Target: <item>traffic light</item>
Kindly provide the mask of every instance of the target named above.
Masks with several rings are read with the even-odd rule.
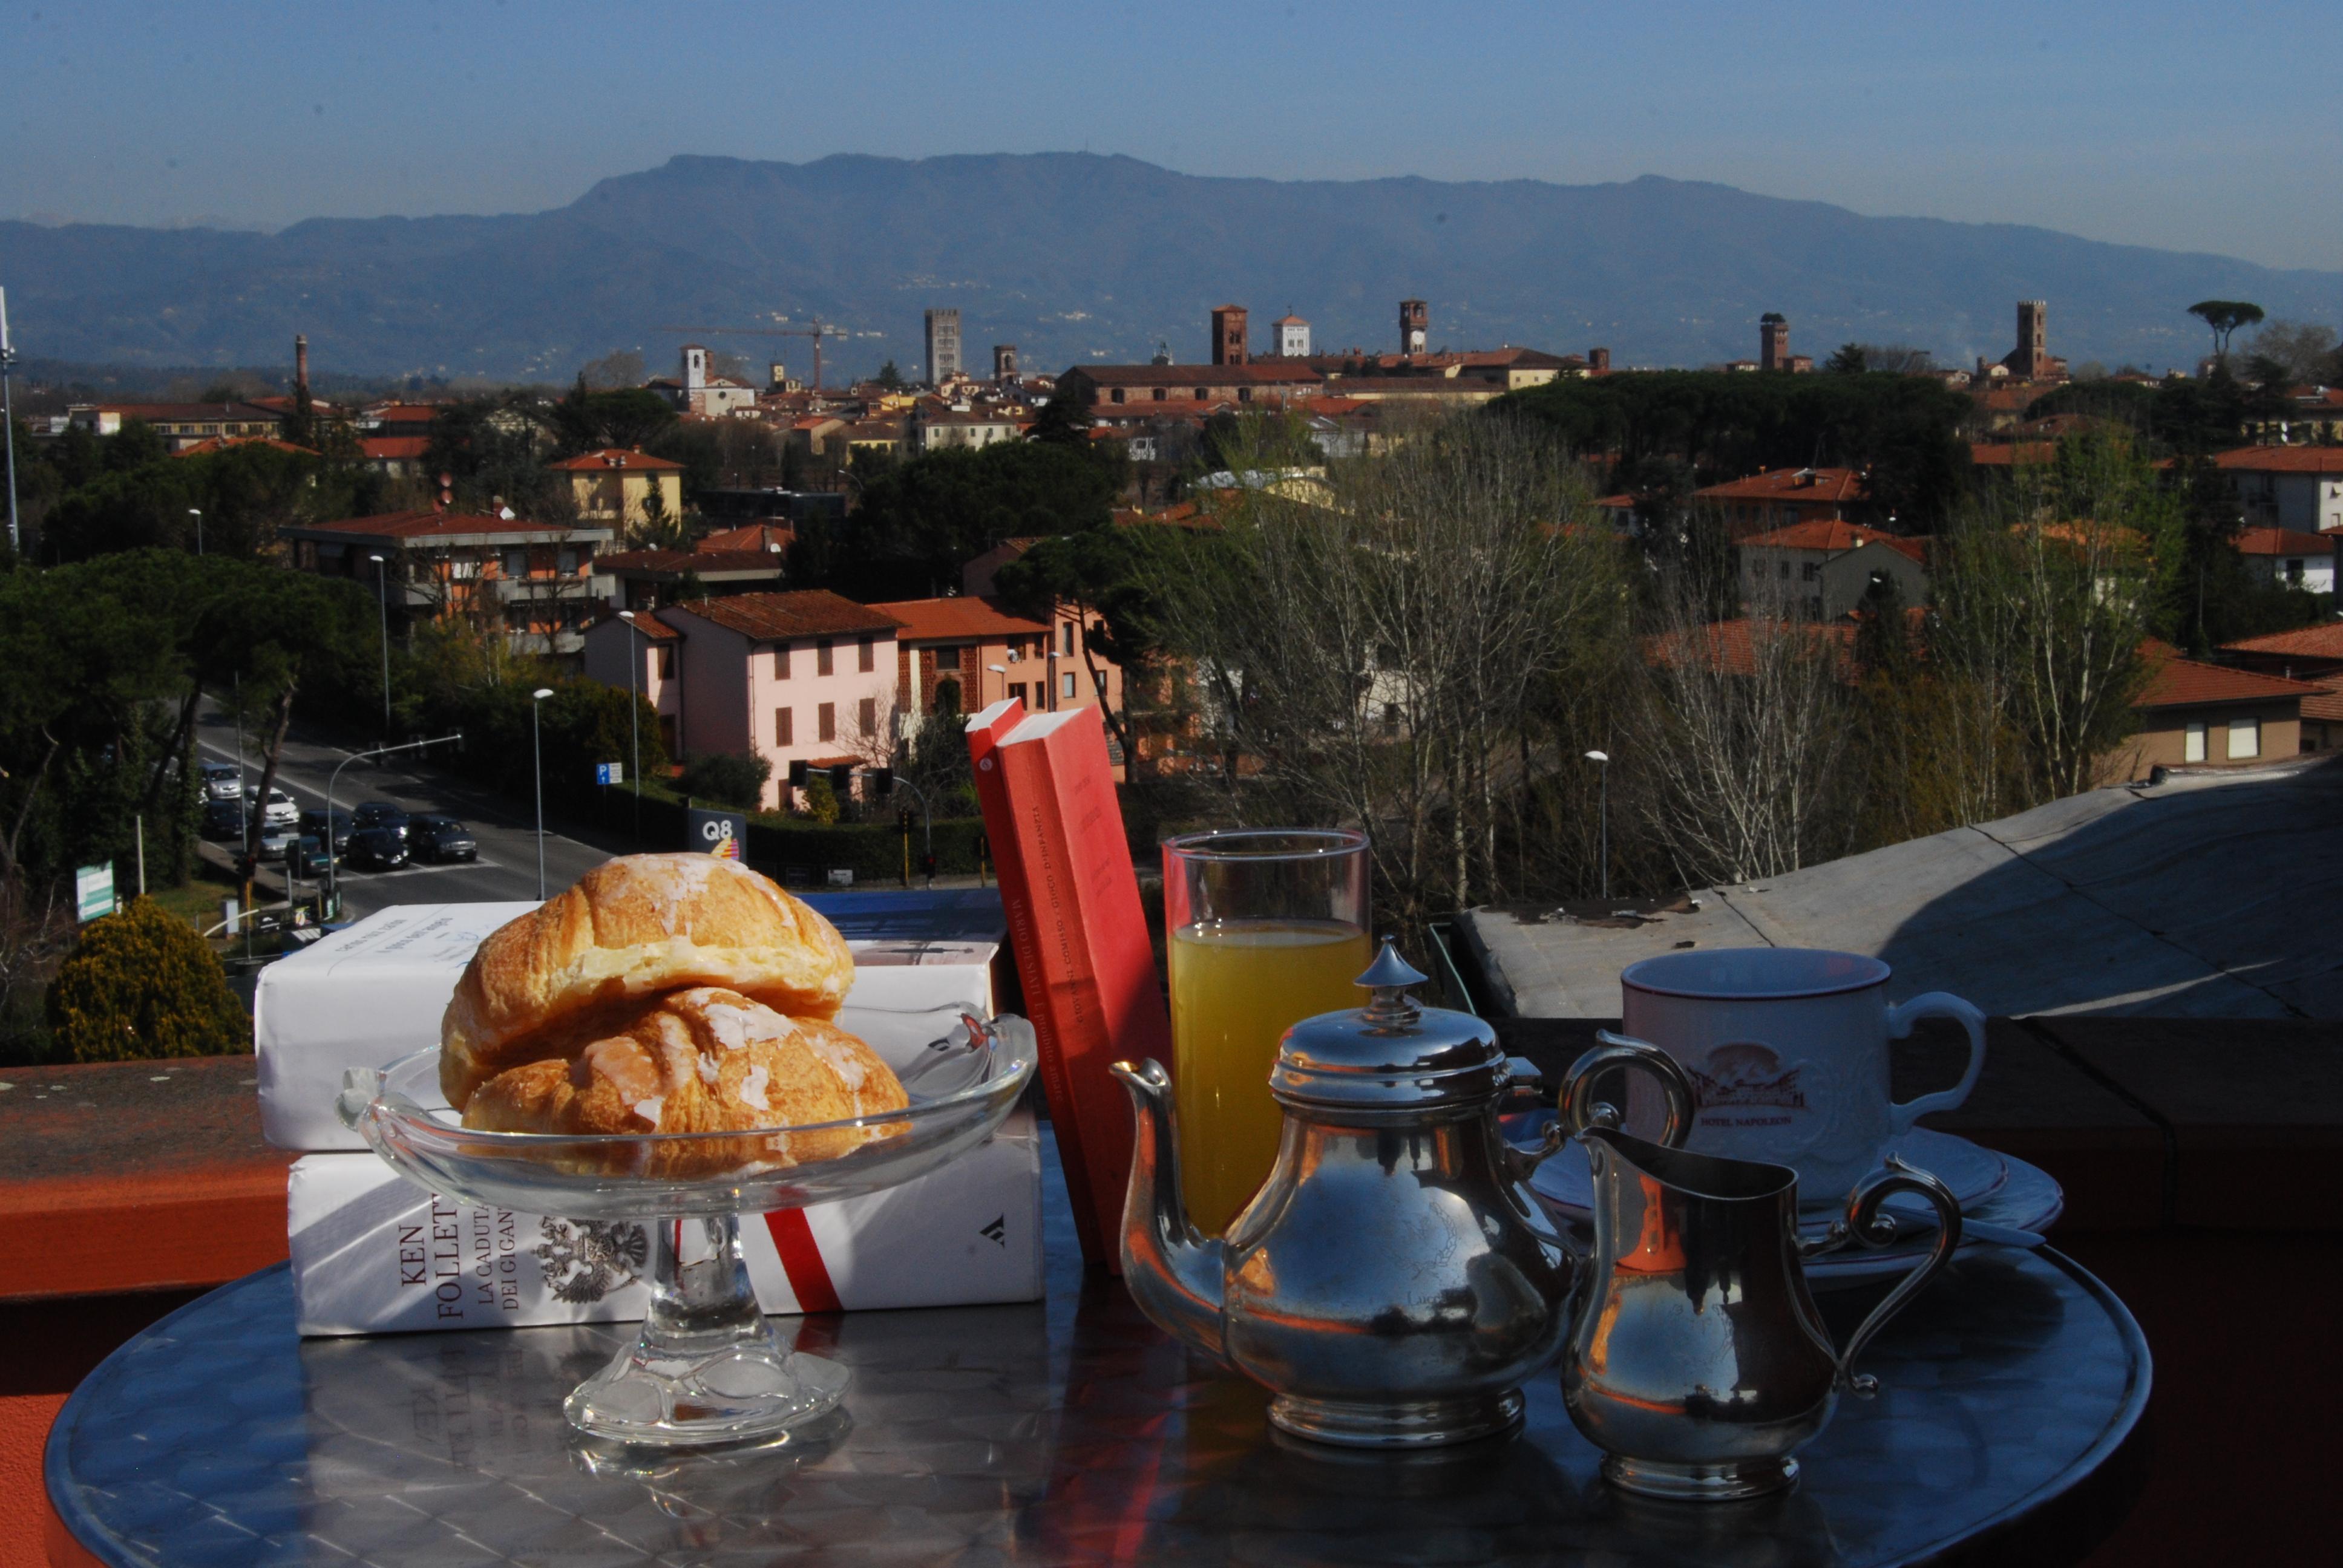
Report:
[[[925,853],[920,858],[921,868],[923,875],[931,879],[937,874],[938,857],[932,853]]]
[[[899,829],[905,836],[910,833],[913,825],[913,814],[910,809],[907,807],[899,809]]]
[[[789,784],[794,790],[807,788],[809,780],[809,764],[803,759],[794,759],[789,765]]]
[[[891,766],[880,766],[870,771],[871,789],[874,795],[882,796],[890,794],[894,786],[894,771]]]
[[[852,764],[832,766],[827,770],[832,791],[842,799],[850,792],[852,778],[856,769]]]

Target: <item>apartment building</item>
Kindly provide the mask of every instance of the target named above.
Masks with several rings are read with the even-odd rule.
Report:
[[[598,570],[598,558],[615,538],[609,527],[543,525],[505,514],[494,516],[423,509],[284,528],[293,568],[357,580],[381,598],[402,625],[457,614],[483,614],[502,624],[514,650],[565,658],[582,651],[582,633],[614,589],[613,580]]]
[[[775,810],[789,805],[788,766],[799,759],[817,766],[890,761],[897,740],[898,621],[883,613],[823,590],[740,594],[637,613],[630,621],[613,613],[595,622],[584,636],[586,674],[617,687],[635,680],[652,699],[673,754],[753,751],[772,765],[759,807]]]

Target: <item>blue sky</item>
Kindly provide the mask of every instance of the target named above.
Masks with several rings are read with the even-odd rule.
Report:
[[[1390,175],[1594,182],[1654,173],[1841,204],[1861,212],[2039,224],[2094,238],[2229,254],[2278,266],[2343,268],[2343,122],[2332,104],[2335,8],[2327,4],[1774,5],[1446,5],[1292,3],[887,5],[528,4],[262,6],[1,0],[0,216],[156,224],[204,220],[271,228],[309,216],[528,211],[570,202],[598,179],[689,152],[801,161],[833,152],[1116,151],[1195,174],[1340,178]]]

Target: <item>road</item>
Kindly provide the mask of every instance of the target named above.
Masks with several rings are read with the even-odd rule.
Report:
[[[508,799],[421,760],[419,753],[343,766],[333,804],[345,813],[362,801],[387,800],[412,811],[446,811],[471,828],[480,848],[478,862],[415,866],[388,873],[342,869],[343,917],[354,920],[397,904],[531,900],[538,896],[538,845],[533,819],[526,804],[517,809]],[[346,749],[301,737],[297,730],[287,739],[277,781],[304,810],[324,809],[334,769],[351,755]],[[592,867],[632,847],[617,839],[598,844],[549,830],[544,836],[545,889],[558,892]],[[206,759],[237,760],[237,730],[228,716],[207,699],[198,719],[197,745]],[[248,782],[257,782],[266,757],[247,735],[243,759]]]

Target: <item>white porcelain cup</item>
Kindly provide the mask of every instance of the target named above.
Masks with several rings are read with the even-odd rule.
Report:
[[[1880,1164],[1891,1143],[1925,1113],[1960,1106],[1972,1091],[1985,1060],[1985,1019],[1976,1007],[1951,994],[1933,991],[1892,1007],[1885,998],[1891,968],[1877,958],[1834,951],[1760,947],[1674,953],[1638,961],[1623,971],[1624,1033],[1659,1047],[1689,1071],[1700,1103],[1685,1148],[1705,1153],[1790,1165],[1798,1174],[1802,1201],[1835,1203]],[[1917,1020],[1936,1015],[1956,1019],[1969,1033],[1970,1051],[1965,1070],[1955,1087],[1898,1104],[1890,1099],[1889,1043],[1908,1038]],[[1653,1090],[1630,1079],[1629,1125],[1654,1124],[1660,1111]]]

